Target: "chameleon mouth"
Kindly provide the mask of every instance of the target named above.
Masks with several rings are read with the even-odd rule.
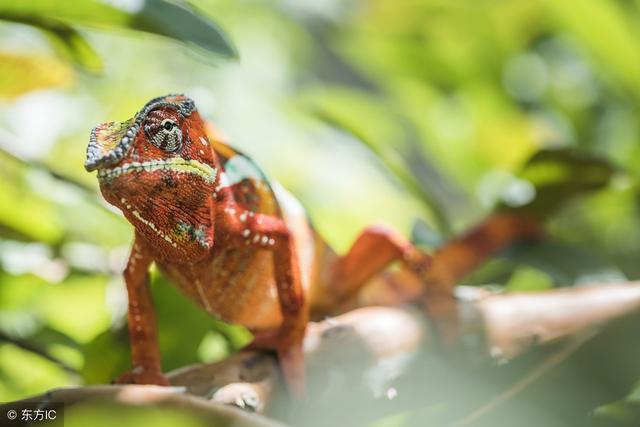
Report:
[[[150,172],[166,170],[174,172],[200,176],[206,182],[211,184],[216,181],[217,169],[193,159],[187,160],[180,157],[175,157],[164,160],[154,160],[142,162],[132,162],[117,167],[100,169],[97,177],[101,180],[110,180],[122,175],[134,172]]]

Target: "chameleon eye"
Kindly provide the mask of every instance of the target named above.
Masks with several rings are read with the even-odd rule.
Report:
[[[182,131],[174,120],[170,119],[164,119],[159,123],[155,120],[152,121],[144,127],[146,135],[151,143],[162,150],[169,152],[174,152],[180,149],[182,141]]]

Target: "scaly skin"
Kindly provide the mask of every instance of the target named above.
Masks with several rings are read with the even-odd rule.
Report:
[[[129,298],[129,326],[133,370],[119,378],[119,382],[169,384],[161,371],[155,317],[148,284],[148,270],[152,262],[185,294],[214,317],[247,326],[255,335],[253,346],[275,350],[278,355],[287,385],[294,394],[302,395],[304,388],[304,372],[301,345],[310,312],[322,314],[343,296],[352,295],[370,278],[397,259],[420,277],[424,276],[430,258],[396,233],[382,227],[371,227],[363,232],[346,256],[338,257],[312,229],[300,204],[282,188],[269,182],[257,166],[247,157],[223,143],[212,126],[204,122],[190,99],[182,95],[170,95],[151,100],[134,118],[124,122],[99,124],[92,132],[85,165],[88,171],[97,170],[102,194],[108,202],[120,209],[135,229],[135,242],[124,274]]]

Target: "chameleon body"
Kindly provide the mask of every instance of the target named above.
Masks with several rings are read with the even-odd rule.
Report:
[[[101,192],[108,202],[120,209],[135,229],[135,241],[124,273],[129,299],[128,321],[132,350],[133,370],[119,378],[120,382],[168,384],[161,371],[154,311],[148,284],[148,270],[152,262],[187,296],[217,319],[246,325],[255,335],[253,346],[275,350],[279,357],[287,385],[296,393],[303,393],[304,373],[301,344],[310,314],[326,312],[331,305],[352,295],[370,278],[395,260],[400,260],[416,274],[423,275],[430,259],[396,233],[381,226],[365,229],[345,256],[338,257],[313,230],[301,205],[279,185],[270,183],[258,166],[248,157],[224,143],[215,129],[201,118],[192,100],[183,95],[168,95],[151,100],[130,121],[101,123],[92,130],[85,167],[89,171],[97,170]]]

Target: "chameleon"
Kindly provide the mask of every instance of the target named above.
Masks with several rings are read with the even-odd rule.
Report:
[[[363,230],[346,253],[340,257],[316,232],[300,202],[277,182],[271,181],[251,158],[228,145],[215,126],[201,118],[193,100],[181,93],[153,98],[130,119],[120,122],[107,122],[92,128],[86,155],[85,170],[97,172],[100,190],[105,200],[120,210],[135,230],[132,248],[123,274],[128,296],[128,326],[131,349],[132,369],[115,380],[120,383],[170,385],[162,372],[155,314],[149,284],[149,270],[152,263],[195,304],[219,320],[247,327],[254,335],[252,347],[276,352],[286,385],[293,394],[303,395],[305,380],[302,344],[307,323],[330,309],[332,305],[353,295],[372,277],[397,260],[418,277],[424,276],[432,258],[391,228],[375,224]]]

